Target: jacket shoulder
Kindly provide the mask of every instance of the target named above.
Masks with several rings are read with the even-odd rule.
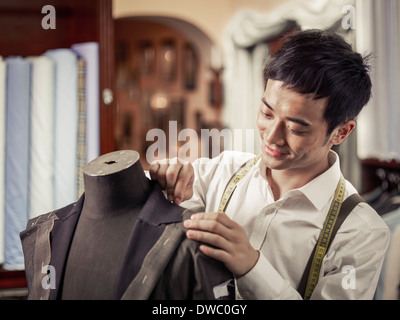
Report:
[[[40,215],[36,217],[32,218],[28,220],[26,228],[27,230],[36,226],[47,221],[58,218],[57,217],[56,212],[57,210],[44,214]]]
[[[68,205],[62,208],[54,210],[50,212],[43,214],[37,216],[28,220],[26,228],[27,230],[34,227],[38,225],[46,222],[50,220],[56,220],[61,218],[62,219],[65,215],[69,213],[76,207],[77,203],[76,202]]]

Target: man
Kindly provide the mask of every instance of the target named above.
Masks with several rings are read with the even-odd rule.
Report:
[[[224,213],[218,213],[218,207],[228,182],[241,166],[255,156],[247,153],[228,151],[211,160],[200,159],[192,164],[166,160],[153,163],[150,168],[151,177],[158,180],[167,191],[168,197],[179,203],[186,207],[201,207],[204,212],[192,216],[184,225],[188,228],[187,237],[202,242],[201,249],[204,254],[223,262],[236,278],[236,284],[240,297],[247,299],[303,299],[298,290],[305,268],[323,227],[332,202],[336,198],[341,179],[339,159],[330,147],[341,144],[356,127],[355,118],[370,98],[371,86],[366,59],[356,52],[338,35],[316,30],[298,32],[287,37],[281,48],[270,60],[264,71],[265,87],[257,117],[261,146],[261,157],[237,185]],[[322,262],[317,282],[310,299],[372,299],[389,241],[389,230],[376,212],[364,202],[360,202],[351,212],[341,226]],[[344,186],[344,200],[358,191],[346,180]]]

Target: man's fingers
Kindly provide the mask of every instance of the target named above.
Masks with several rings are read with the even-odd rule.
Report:
[[[231,243],[225,238],[223,236],[209,232],[201,231],[191,229],[189,230],[188,230],[186,234],[189,239],[192,239],[200,242],[204,244],[208,244],[214,247],[227,252],[230,252],[232,249]]]
[[[168,169],[169,165],[170,164],[160,161],[159,164],[159,168],[158,170],[156,179],[160,184],[162,188],[162,189],[166,190],[167,188],[166,173]]]
[[[253,248],[248,240],[245,231],[237,223],[232,220],[224,213],[217,213],[200,213],[192,215],[190,219],[184,221],[184,226],[189,229],[186,233],[188,238],[201,242],[200,250],[206,255],[223,262],[226,266],[235,276],[239,277],[245,274],[254,267],[259,257],[259,252]]]
[[[183,201],[191,198],[193,194],[193,190],[194,172],[193,167],[190,163],[177,158],[166,159],[155,161],[150,165],[149,171],[151,179],[159,182],[162,188],[166,191],[168,200],[173,201],[177,204],[179,204]]]
[[[191,229],[196,229],[209,232],[223,236],[230,230],[227,228],[222,224],[216,221],[212,220],[195,220],[189,219],[184,221],[184,226]]]
[[[154,161],[150,164],[149,171],[151,179],[152,180],[157,180],[158,173],[160,166],[160,165],[159,161]]]
[[[202,244],[199,248],[201,252],[209,257],[220,261],[226,265],[229,260],[229,255],[226,251],[213,247]]]
[[[179,205],[182,201],[190,199],[193,195],[194,170],[193,169],[192,165],[189,163],[184,163],[181,168],[179,174],[178,174],[174,192],[175,203]]]
[[[200,213],[192,215],[191,219],[185,220],[183,225],[187,228],[190,229],[188,236],[190,236],[201,242],[204,242],[218,247],[222,244],[220,239],[218,237],[222,238],[230,242],[235,242],[237,239],[237,235],[230,222],[228,221],[232,221],[223,213]],[[224,243],[224,249],[228,249],[227,244],[228,243]],[[226,217],[222,216],[225,215]]]
[[[200,213],[196,213],[191,216],[191,220],[211,220],[220,223],[226,227],[226,228],[231,229],[235,227],[236,223],[232,220],[223,212],[202,212]]]
[[[166,184],[166,188],[168,199],[168,200],[172,201],[174,200],[174,196],[176,192],[176,184],[182,167],[182,163],[175,158],[169,162],[169,165],[165,173]]]

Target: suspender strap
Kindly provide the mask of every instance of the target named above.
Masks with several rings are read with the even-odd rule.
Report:
[[[245,177],[250,170],[257,162],[260,158],[262,154],[260,154],[255,157],[249,160],[241,166],[237,172],[232,176],[225,189],[219,205],[218,212],[225,212],[227,206],[232,195],[235,190],[237,185],[243,177]]]
[[[327,251],[328,246],[332,235],[333,229],[340,211],[344,196],[345,188],[345,179],[341,176],[334,194],[328,213],[326,217],[316,245],[307,282],[305,294],[304,299],[309,299],[319,279],[320,270],[322,265],[322,261]]]
[[[332,230],[332,233],[327,246],[326,252],[327,252],[338,230],[344,221],[357,204],[365,200],[358,194],[353,194],[346,199],[342,204],[335,224]],[[317,243],[312,252],[304,272],[297,291],[301,294],[304,299],[308,300],[310,297],[315,286],[312,288],[306,288],[309,281],[309,276],[311,271],[312,263],[314,259],[318,243]]]

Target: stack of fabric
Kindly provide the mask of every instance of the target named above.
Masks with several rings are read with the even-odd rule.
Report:
[[[87,162],[99,156],[99,59],[98,42],[75,44],[71,48],[49,50],[40,56],[28,57],[13,56],[0,59],[0,246],[0,264],[4,269],[17,270],[24,268],[24,261],[19,234],[24,229],[29,218],[57,209],[77,200],[83,192],[83,182],[82,169]]]

